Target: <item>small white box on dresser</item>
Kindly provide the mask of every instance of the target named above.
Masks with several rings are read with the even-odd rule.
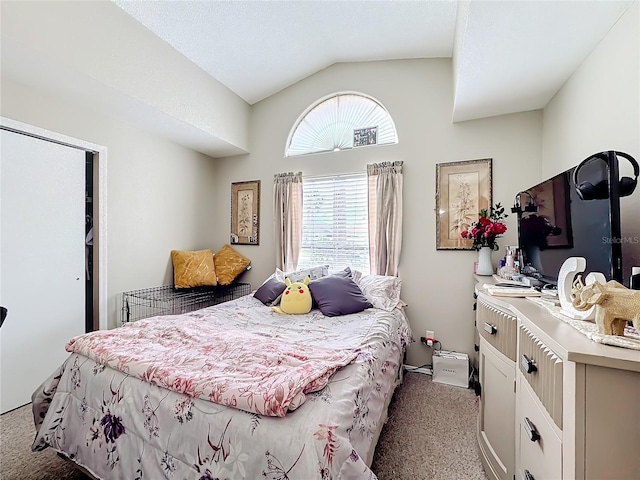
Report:
[[[469,358],[467,354],[447,351],[435,351],[432,358],[433,364],[433,375],[432,380],[435,382],[461,387],[468,388],[469,382]]]

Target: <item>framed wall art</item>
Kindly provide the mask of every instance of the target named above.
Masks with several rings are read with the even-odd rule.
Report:
[[[231,190],[231,227],[230,244],[259,245],[259,225],[260,217],[259,213],[260,197],[260,180],[232,183]]]
[[[373,145],[377,144],[377,127],[368,127],[370,128],[354,129],[353,132],[353,147],[365,146],[369,145]]]
[[[483,209],[488,209],[492,204],[492,158],[484,159],[436,164],[436,250],[471,250],[473,240],[461,238],[461,232],[467,229],[473,221],[477,221],[479,212]]]

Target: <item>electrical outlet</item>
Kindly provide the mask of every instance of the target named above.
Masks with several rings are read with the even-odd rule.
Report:
[[[429,347],[433,347],[435,342],[437,340],[433,337],[434,333],[433,331],[426,331],[426,335],[431,335],[429,336],[420,337],[420,339],[421,343]]]
[[[425,338],[428,340],[426,341],[430,340],[433,342],[435,339],[435,335],[434,331],[428,330],[426,332]]]

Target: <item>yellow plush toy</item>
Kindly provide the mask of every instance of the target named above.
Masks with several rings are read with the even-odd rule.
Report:
[[[287,287],[282,294],[280,307],[272,307],[273,310],[279,313],[292,314],[304,314],[309,312],[312,307],[312,297],[308,287],[310,281],[309,277],[305,277],[304,282],[296,282],[292,283],[287,277],[285,280]]]

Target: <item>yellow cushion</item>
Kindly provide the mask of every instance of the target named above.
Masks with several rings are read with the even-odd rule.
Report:
[[[214,263],[214,256],[211,249],[206,249],[197,251],[184,251],[172,250],[171,254],[174,270],[174,282],[175,288],[188,288],[202,286],[213,286],[217,285],[216,274]]]
[[[310,281],[308,276],[301,282],[291,282],[288,277],[284,280],[287,287],[282,294],[280,305],[280,307],[272,307],[273,310],[279,313],[294,314],[305,314],[311,311],[312,305],[312,296],[308,287]]]
[[[244,272],[246,268],[251,262],[251,260],[243,256],[227,244],[225,244],[214,256],[214,260],[216,268],[216,272],[218,277],[218,283],[221,285],[230,285],[240,273]]]

